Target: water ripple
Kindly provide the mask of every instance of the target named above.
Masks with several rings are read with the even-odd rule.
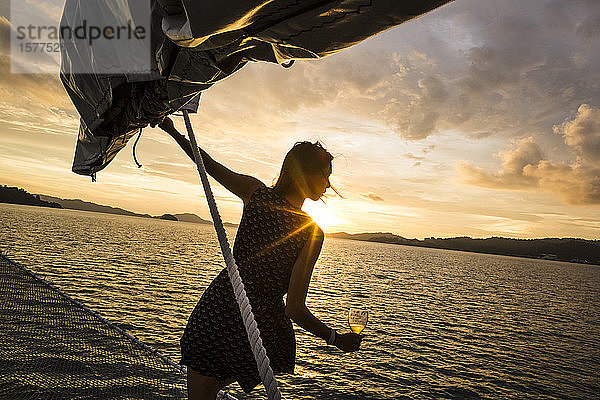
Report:
[[[531,399],[593,399],[600,393],[600,268],[594,266],[372,243],[327,239],[313,276],[307,302],[312,311],[326,323],[344,332],[349,307],[369,309],[370,316],[360,353],[342,354],[301,329],[296,329],[298,348],[296,375],[280,377],[283,395],[291,399],[485,399],[508,398]],[[0,204],[0,248],[77,299],[160,351],[178,361],[178,342],[189,315],[201,293],[223,266],[218,244],[210,226],[73,211]],[[239,399],[264,399],[261,390],[246,396],[235,384],[232,391]],[[235,232],[229,228],[228,235],[233,240]]]

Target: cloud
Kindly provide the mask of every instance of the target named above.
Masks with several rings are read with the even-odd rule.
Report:
[[[554,132],[563,136],[564,141],[574,158],[574,162],[555,162],[545,159],[539,146],[532,137],[514,141],[512,148],[498,154],[503,161],[501,170],[496,173],[489,173],[481,168],[472,166],[465,162],[459,164],[458,169],[464,183],[476,186],[501,190],[540,190],[556,194],[565,204],[581,205],[600,204],[600,110],[583,103],[578,109],[577,116],[553,127]]]
[[[324,60],[299,62],[290,70],[279,69],[275,66],[248,65],[233,79],[218,84],[208,91],[226,90],[236,95],[228,97],[227,107],[251,109],[258,122],[278,118],[284,120],[297,117],[299,111],[324,109],[328,107],[343,117],[344,113],[375,123],[382,123],[403,138],[410,140],[421,140],[445,130],[477,139],[499,136],[506,138],[547,135],[554,123],[568,117],[567,111],[583,103],[600,104],[600,44],[596,22],[600,17],[600,2],[540,0],[527,2],[507,0],[496,6],[473,0],[462,0],[369,41],[371,46],[357,46]]]
[[[600,15],[592,15],[587,16],[582,22],[578,24],[576,30],[577,34],[581,36],[586,39],[593,40],[597,40],[600,36]]]
[[[383,125],[407,140],[421,140],[444,130],[478,139],[500,136],[509,138],[546,135],[555,122],[569,117],[566,111],[583,103],[600,104],[600,45],[597,23],[600,18],[600,1],[533,0],[528,2],[505,0],[498,6],[471,0],[461,0],[368,41],[369,45],[361,45],[320,61],[299,61],[290,70],[263,64],[248,65],[229,79],[219,83],[205,93],[202,110],[211,129],[226,134],[231,131],[254,133],[249,127],[264,127],[264,133],[295,129],[299,119],[311,114],[335,112],[338,120],[356,118],[372,125]],[[0,19],[1,32],[6,31],[7,21]],[[39,96],[43,99],[52,92],[41,90]]]
[[[536,166],[530,166],[525,169],[524,173],[538,180],[538,184],[541,189],[556,194],[565,204],[582,205],[600,204],[600,169],[595,169],[576,164],[571,165],[560,163],[553,163],[544,159]]]
[[[441,116],[439,110],[448,98],[449,94],[441,80],[433,76],[428,76],[417,81],[417,87],[411,92],[407,93],[410,100],[405,99],[401,100],[395,99],[390,99],[389,103],[384,107],[382,114],[385,121],[398,133],[406,139],[416,140],[423,139],[435,132],[439,120]]]
[[[600,168],[600,109],[595,109],[585,103],[579,107],[576,117],[573,120],[567,121],[559,125],[554,126],[554,132],[563,136],[566,144],[573,149],[577,156],[579,163]]]
[[[384,199],[376,194],[372,193],[365,193],[367,194],[361,193],[361,196],[371,200],[376,201],[383,202],[384,200]]]
[[[5,16],[0,16],[0,82],[2,83],[1,90],[2,97],[0,101],[13,104],[18,103],[41,103],[45,105],[57,105],[64,106],[69,104],[68,98],[57,75],[45,74],[30,74],[12,73],[11,68],[10,45],[10,37],[12,26],[9,20]]]
[[[465,183],[494,189],[525,189],[537,184],[536,179],[524,173],[525,168],[533,165],[537,165],[542,159],[541,150],[532,137],[529,138],[513,141],[513,148],[499,153],[498,156],[503,160],[502,165],[502,169],[497,173],[487,173],[481,168],[472,166],[465,162],[459,164],[459,171]]]
[[[12,73],[11,68],[10,43],[11,24],[7,18],[0,16],[0,123],[24,131],[37,131],[58,134],[76,135],[79,118],[58,77],[53,75],[48,75]]]

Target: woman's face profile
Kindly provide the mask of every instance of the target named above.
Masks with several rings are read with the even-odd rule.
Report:
[[[326,189],[330,187],[329,177],[332,171],[330,163],[324,170],[321,170],[315,174],[310,174],[307,178],[309,188],[309,192],[307,197],[314,201],[316,201],[325,193]]]

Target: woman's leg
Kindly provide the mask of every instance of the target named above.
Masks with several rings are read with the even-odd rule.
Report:
[[[218,382],[216,378],[201,375],[188,367],[187,372],[187,382],[188,400],[215,400],[218,392]]]
[[[219,391],[236,380],[232,379],[224,381],[219,381],[214,377],[204,376],[194,371],[188,367],[187,372],[187,380],[188,400],[215,400]]]
[[[230,385],[236,381],[235,379],[225,379],[227,380],[217,382],[218,390],[221,390]]]

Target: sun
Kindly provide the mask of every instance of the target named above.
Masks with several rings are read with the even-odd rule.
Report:
[[[329,228],[336,225],[338,218],[333,214],[331,209],[327,205],[322,202],[318,201],[316,202],[307,200],[304,204],[303,209],[306,213],[310,215],[315,222],[325,231]]]

